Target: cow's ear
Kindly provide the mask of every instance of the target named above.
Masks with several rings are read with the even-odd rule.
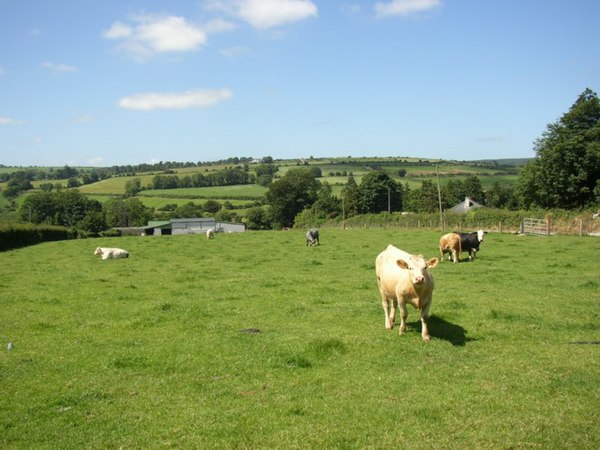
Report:
[[[399,267],[403,269],[409,269],[409,266],[407,262],[401,259],[398,259],[396,262]]]
[[[427,261],[427,266],[430,268],[434,268],[438,265],[439,261],[440,260],[436,257],[434,257]]]

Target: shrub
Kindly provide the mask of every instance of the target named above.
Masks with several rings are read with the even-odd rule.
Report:
[[[21,224],[6,224],[0,226],[0,251],[2,251],[48,241],[52,241],[69,239],[74,237],[73,232],[62,226],[39,225]]]

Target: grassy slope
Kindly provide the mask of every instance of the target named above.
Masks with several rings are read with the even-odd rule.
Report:
[[[409,310],[409,331],[404,337],[385,330],[374,274],[374,257],[390,242],[410,251],[436,256],[437,233],[427,232],[325,230],[320,247],[306,248],[301,232],[251,232],[217,236],[213,242],[197,236],[98,239],[50,243],[3,253],[0,268],[0,334],[14,341],[13,351],[0,350],[0,447],[11,448],[207,448],[390,448],[598,448],[600,410],[598,346],[570,343],[598,340],[598,283],[595,261],[599,243],[591,238],[558,237],[533,238],[491,234],[484,243],[478,259],[454,265],[445,261],[434,270],[436,279],[429,344],[421,343],[417,312]],[[91,255],[97,245],[126,247],[132,253],[128,260],[102,261]],[[259,328],[261,333],[241,333],[246,328]]]

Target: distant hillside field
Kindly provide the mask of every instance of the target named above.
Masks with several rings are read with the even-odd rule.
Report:
[[[283,177],[289,170],[318,167],[322,175],[318,180],[330,184],[334,195],[340,196],[351,174],[359,185],[365,175],[374,171],[383,171],[398,182],[412,189],[420,188],[424,181],[439,182],[442,186],[451,181],[462,180],[469,176],[477,176],[484,190],[497,182],[503,185],[513,185],[518,177],[518,166],[524,164],[528,160],[486,161],[468,162],[460,161],[426,160],[408,157],[364,158],[341,157],[339,158],[320,158],[285,160],[273,161],[278,168],[275,178]],[[112,197],[124,195],[127,183],[133,180],[139,180],[142,190],[136,195],[145,205],[157,209],[173,203],[180,206],[190,202],[200,204],[209,199],[220,201],[228,201],[237,207],[241,207],[263,198],[268,188],[253,184],[211,187],[199,187],[155,190],[146,188],[152,187],[153,178],[159,175],[175,175],[181,178],[198,174],[206,175],[219,170],[238,168],[254,172],[258,164],[210,164],[201,166],[177,168],[163,171],[136,173],[133,166],[129,175],[117,174],[95,183],[82,185],[77,188],[80,192],[102,202]],[[69,182],[65,180],[36,180],[32,182],[34,189],[19,197],[16,201],[21,202],[25,196],[38,191],[42,184],[59,184],[66,187]],[[19,170],[19,168],[0,167],[0,174],[9,174]],[[4,210],[8,210],[5,199],[0,205]],[[88,172],[93,168],[77,168]],[[0,189],[7,187],[5,182],[0,184]],[[47,168],[36,167],[35,169],[43,170]]]

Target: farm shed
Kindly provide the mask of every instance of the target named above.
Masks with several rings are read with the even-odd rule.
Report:
[[[147,226],[148,230],[146,233],[148,235],[156,235],[171,234],[171,225],[170,221],[149,221]]]
[[[244,232],[245,230],[245,225],[246,224],[242,223],[217,222],[217,231],[222,232],[228,233],[237,232]]]
[[[212,218],[182,218],[180,219],[172,219],[170,220],[172,232],[173,235],[182,234],[200,234],[205,233],[208,229],[212,229],[218,232],[216,219]]]
[[[216,232],[224,232],[228,233],[235,232],[245,232],[245,224],[241,223],[218,222],[213,218],[189,218],[187,219],[171,219],[172,234],[204,234],[208,229],[212,229]]]
[[[241,223],[217,222],[215,218],[182,218],[180,219],[171,219],[167,221],[149,221],[147,226],[137,227],[126,227],[114,228],[120,231],[121,235],[156,235],[154,236],[167,235],[198,234],[204,234],[208,229],[212,229],[216,232],[223,232],[227,233],[236,232],[245,232],[245,224]]]
[[[459,214],[464,214],[475,208],[484,207],[481,204],[473,200],[469,197],[465,197],[465,200],[462,202],[449,209],[448,211]]]

